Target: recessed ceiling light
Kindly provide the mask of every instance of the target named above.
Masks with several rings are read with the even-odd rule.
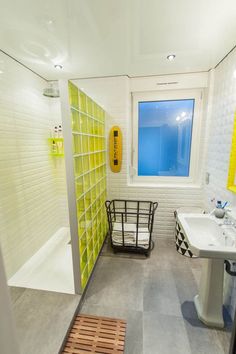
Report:
[[[233,73],[233,77],[236,78],[236,69]]]
[[[173,54],[169,55],[168,54],[167,59],[170,61],[174,60],[176,56]]]
[[[55,67],[53,68],[60,70],[64,67],[63,66],[59,64],[57,64],[53,66]]]
[[[3,71],[0,70],[0,74],[3,74]]]

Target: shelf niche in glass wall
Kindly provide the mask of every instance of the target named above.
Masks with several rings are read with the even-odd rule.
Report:
[[[106,149],[105,126],[105,111],[89,97],[76,86],[69,81],[69,91],[71,115],[71,122],[73,138],[73,147],[74,169],[75,185],[77,205],[78,233],[80,259],[81,277],[81,284],[84,289],[90,276],[104,241],[107,231],[107,223],[105,207],[106,193]]]

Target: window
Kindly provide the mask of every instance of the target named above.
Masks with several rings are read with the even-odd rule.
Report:
[[[139,182],[151,182],[157,183],[162,182],[173,183],[192,182],[196,181],[197,175],[197,164],[199,147],[197,141],[199,135],[200,117],[199,111],[200,103],[200,92],[184,91],[172,92],[166,91],[165,92],[138,94],[133,94],[133,109],[134,113],[133,122],[133,170],[135,171],[133,179]]]

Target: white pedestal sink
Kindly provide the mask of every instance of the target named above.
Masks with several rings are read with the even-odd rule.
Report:
[[[194,301],[199,319],[207,325],[214,327],[224,327],[223,314],[223,291],[224,269],[224,259],[236,260],[236,230],[225,228],[218,224],[223,221],[219,219],[218,220],[213,216],[205,214],[180,214],[178,217],[180,223],[182,227],[191,250],[196,256],[205,258],[202,271],[200,283],[199,294],[195,296]]]

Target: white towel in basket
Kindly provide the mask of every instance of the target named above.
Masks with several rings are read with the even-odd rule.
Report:
[[[124,241],[125,245],[135,246],[136,244],[136,224],[132,224],[124,223]],[[122,227],[122,223],[115,222],[113,225],[112,240],[115,245],[123,245]],[[138,231],[138,246],[146,248],[148,248],[149,244],[150,232],[149,234],[148,228],[139,228]]]

